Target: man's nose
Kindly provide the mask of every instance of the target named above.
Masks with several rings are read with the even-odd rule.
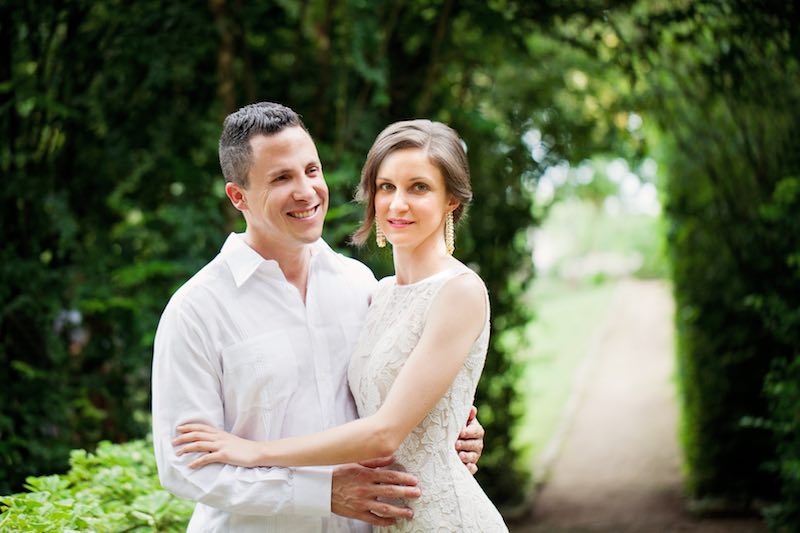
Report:
[[[312,198],[317,194],[313,186],[311,179],[305,176],[301,176],[295,183],[295,187],[293,193],[293,199],[296,201],[306,201]]]

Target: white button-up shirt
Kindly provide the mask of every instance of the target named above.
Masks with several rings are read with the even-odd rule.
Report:
[[[331,468],[246,468],[214,463],[194,470],[187,466],[198,454],[176,455],[171,440],[177,435],[176,426],[187,423],[206,423],[251,440],[271,440],[315,432],[356,419],[357,413],[347,382],[347,366],[377,281],[366,266],[332,251],[322,239],[313,245],[305,305],[297,289],[287,282],[277,262],[265,259],[247,245],[241,235],[230,234],[218,256],[177,291],[165,309],[156,333],[153,366],[153,436],[161,485],[176,495],[198,501],[188,531],[283,532],[370,531],[369,525],[330,514]]]

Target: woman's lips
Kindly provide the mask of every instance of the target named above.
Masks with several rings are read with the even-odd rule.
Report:
[[[403,219],[390,219],[392,218],[386,220],[392,228],[404,228],[410,226],[414,222],[409,220]]]

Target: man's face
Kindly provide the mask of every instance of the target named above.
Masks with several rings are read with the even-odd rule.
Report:
[[[248,224],[248,232],[261,241],[270,245],[293,248],[314,242],[320,238],[328,205],[328,191],[315,145],[309,134],[300,126],[287,128],[276,134],[268,136],[259,135],[250,140],[253,158],[246,189],[228,183],[229,195],[235,206],[243,212]],[[230,191],[231,187],[239,191],[239,204]]]

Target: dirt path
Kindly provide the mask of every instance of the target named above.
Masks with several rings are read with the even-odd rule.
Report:
[[[767,531],[757,520],[697,520],[685,514],[680,475],[680,458],[677,439],[677,407],[673,382],[674,367],[672,301],[668,286],[660,282],[625,281],[618,286],[605,324],[589,354],[583,371],[585,379],[579,380],[575,411],[549,469],[548,479],[535,501],[532,515],[510,527],[513,533],[568,532],[677,532],[737,533]]]

